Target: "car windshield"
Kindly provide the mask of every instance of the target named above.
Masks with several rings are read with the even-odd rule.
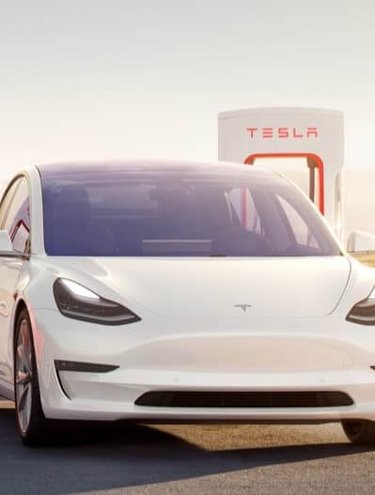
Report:
[[[227,166],[207,168],[190,166],[172,167],[81,167],[41,168],[45,250],[48,255],[59,256],[115,256],[138,257],[219,256],[246,257],[315,256],[340,255],[340,250],[334,239],[307,198],[284,179],[270,173],[237,167],[232,170]]]

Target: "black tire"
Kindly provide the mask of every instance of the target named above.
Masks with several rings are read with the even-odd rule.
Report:
[[[375,422],[371,421],[343,421],[342,424],[343,429],[346,436],[351,443],[358,445],[375,445]]]
[[[15,401],[16,421],[19,434],[24,444],[32,446],[41,444],[48,438],[48,422],[45,417],[43,411],[40,398],[39,385],[34,346],[30,319],[27,310],[23,309],[19,314],[16,322],[14,346],[14,381]]]

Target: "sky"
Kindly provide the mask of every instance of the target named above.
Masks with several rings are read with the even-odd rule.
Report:
[[[217,159],[217,114],[222,111],[266,106],[300,106],[337,109],[345,112],[346,134],[345,164],[352,166],[375,166],[372,148],[375,124],[375,3],[371,0],[59,0],[0,0],[0,176],[30,164],[43,162],[138,157],[157,157],[208,160]]]

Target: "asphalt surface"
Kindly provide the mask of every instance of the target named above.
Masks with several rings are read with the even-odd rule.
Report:
[[[142,425],[131,428],[123,424],[79,424],[71,431],[64,429],[57,440],[47,446],[35,448],[24,447],[16,435],[13,410],[10,403],[2,402],[0,406],[0,495],[17,494],[37,495],[88,494],[107,495],[128,494],[212,494],[216,495],[225,494],[375,494],[375,449],[354,447],[347,442],[339,425],[307,426],[212,425],[196,426],[150,426]]]

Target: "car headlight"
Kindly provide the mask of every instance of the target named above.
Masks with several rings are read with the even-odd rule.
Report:
[[[346,318],[348,321],[364,325],[375,325],[375,286],[374,288],[366,299],[361,301],[354,306],[349,313]]]
[[[65,279],[57,279],[53,286],[54,297],[59,310],[64,316],[75,319],[107,325],[121,325],[135,322],[141,319],[126,307],[112,301],[103,298],[81,285],[73,281]]]

